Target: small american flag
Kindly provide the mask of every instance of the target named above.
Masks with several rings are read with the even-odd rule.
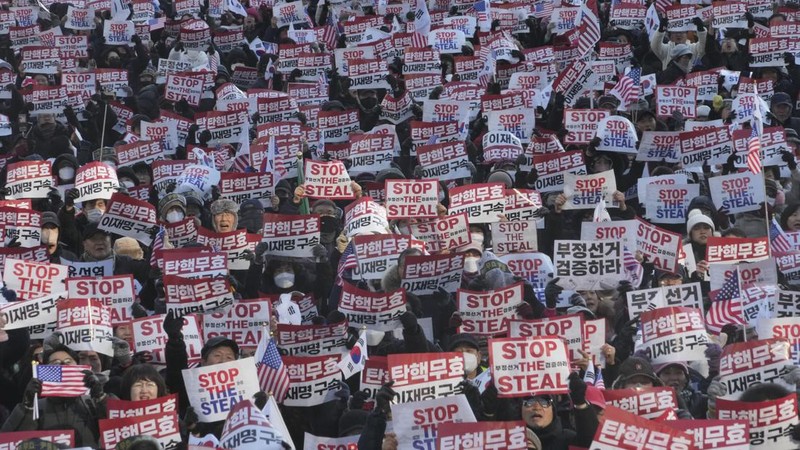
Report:
[[[642,264],[637,260],[632,252],[627,247],[623,247],[623,267],[626,274],[626,278],[635,288],[640,286],[643,280],[644,270]]]
[[[428,46],[428,42],[426,36],[423,35],[415,31],[411,36],[411,47],[416,48],[423,48]]]
[[[244,173],[249,172],[252,168],[250,165],[250,154],[240,154],[234,158],[231,168],[231,171],[235,172]]]
[[[755,123],[751,130],[751,133],[748,140],[748,151],[746,159],[748,169],[755,174],[760,174],[762,171],[760,138],[757,127]]]
[[[332,50],[336,47],[336,43],[338,39],[338,26],[334,25],[327,24],[322,27],[322,39],[324,43],[328,49]]]
[[[594,11],[585,4],[581,6],[583,14],[582,23],[580,27],[581,33],[580,31],[578,46],[578,51],[581,56],[586,55],[595,45],[600,40],[601,34],[599,21]]]
[[[86,375],[82,372],[86,370],[91,370],[91,366],[81,365],[35,365],[34,377],[40,379],[42,386],[41,397],[75,397],[88,394],[88,390],[83,381]]]
[[[357,263],[353,241],[348,243],[348,244],[345,250],[342,254],[340,258],[337,270],[336,285],[339,286],[343,286],[343,278],[347,270],[351,270],[357,267]]]
[[[153,241],[150,258],[150,266],[155,268],[158,267],[157,260],[158,262],[158,254],[163,250],[166,230],[164,226],[161,225]]]
[[[287,395],[291,383],[289,377],[288,373],[279,353],[276,345],[273,339],[267,335],[259,344],[255,357],[257,361],[256,365],[260,386],[263,392],[268,393],[275,397],[276,402],[281,403]]]
[[[724,326],[728,324],[744,324],[744,320],[742,310],[742,302],[737,298],[732,300],[719,300],[712,302],[706,315],[706,324],[709,331],[714,334],[719,334]]]
[[[608,93],[618,98],[626,107],[639,100],[641,89],[641,68],[636,67],[630,69],[628,73],[623,75],[616,85]]]
[[[794,249],[787,236],[774,218],[773,218],[770,224],[769,233],[771,246],[774,252],[781,253],[791,253]]]
[[[596,369],[596,377],[594,385],[597,389],[601,390],[605,390],[605,386],[602,374],[602,368],[598,366]]]
[[[731,277],[727,279],[717,293],[716,292],[715,302],[726,300],[730,300],[739,298],[741,294],[739,282],[738,269],[732,273]]]

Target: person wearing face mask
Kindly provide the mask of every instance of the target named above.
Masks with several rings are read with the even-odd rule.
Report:
[[[692,71],[693,52],[690,46],[686,44],[678,44],[671,50],[671,60],[666,69],[656,74],[656,80],[659,85],[673,84],[680,80],[684,79],[687,74]]]
[[[170,193],[162,198],[159,202],[158,209],[160,215],[160,219],[168,223],[172,224],[180,222],[186,217],[186,199],[182,194]]]
[[[129,167],[121,167],[117,171],[118,180],[121,186],[129,190],[139,185],[140,183],[133,170]]]
[[[50,211],[42,212],[41,219],[41,227],[42,225],[41,240],[42,244],[46,246],[51,263],[60,263],[62,257],[71,260],[77,260],[77,256],[68,250],[62,248],[59,243],[60,227],[60,223],[56,214]]]
[[[52,173],[57,177],[56,181],[58,186],[65,186],[74,185],[74,181],[77,170],[79,166],[77,159],[75,156],[68,154],[63,154],[56,157],[53,163]]]
[[[320,229],[321,227],[320,240],[321,244],[325,246],[328,252],[332,251],[336,238],[341,231],[341,221],[342,211],[331,200],[325,199],[320,199],[315,201],[311,209],[311,213],[320,215]]]

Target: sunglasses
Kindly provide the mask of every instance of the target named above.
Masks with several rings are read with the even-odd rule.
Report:
[[[534,397],[524,400],[522,403],[523,407],[529,408],[534,406],[538,404],[540,407],[544,408],[548,407],[552,405],[552,401],[550,398],[540,397]]]

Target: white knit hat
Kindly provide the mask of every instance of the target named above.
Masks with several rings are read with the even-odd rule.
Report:
[[[706,224],[712,228],[712,230],[715,230],[715,226],[713,221],[710,217],[706,215],[699,209],[692,209],[689,213],[687,217],[687,233],[691,233],[691,230],[698,224],[702,223]]]

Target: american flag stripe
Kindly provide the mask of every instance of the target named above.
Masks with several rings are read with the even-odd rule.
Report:
[[[424,48],[428,46],[427,37],[415,31],[411,36],[411,47],[416,48]]]
[[[580,35],[578,41],[579,54],[582,56],[586,55],[595,45],[600,39],[601,33],[599,21],[596,15],[590,8],[583,4],[582,8],[583,16]]]
[[[639,100],[641,89],[640,90],[641,79],[641,68],[631,68],[629,72],[623,75],[614,87],[609,93],[619,99],[623,105],[628,106]]]
[[[748,151],[746,160],[748,169],[755,174],[759,174],[762,172],[761,149],[760,138],[756,126],[753,126],[748,142]]]
[[[88,389],[83,382],[85,375],[82,371],[91,370],[91,366],[81,365],[37,365],[35,371],[35,376],[41,381],[42,385],[41,397],[74,397],[84,395],[88,393]]]
[[[725,281],[720,289],[716,292],[715,301],[730,300],[735,299],[739,297],[741,293],[738,271],[739,270],[735,270],[730,277]]]
[[[773,218],[770,224],[769,234],[772,248],[775,253],[789,253],[795,250],[794,249],[788,238],[774,218]]]
[[[353,241],[348,243],[348,244],[345,250],[342,254],[340,258],[337,270],[336,285],[341,287],[343,284],[343,278],[346,271],[354,269],[357,265],[357,263]]]
[[[744,324],[741,301],[737,298],[732,300],[713,301],[706,315],[706,325],[710,333],[718,335],[726,324]]]
[[[257,365],[257,370],[260,386],[263,392],[268,393],[275,397],[277,403],[281,403],[285,398],[289,390],[291,383],[285,366],[278,351],[274,340],[270,337],[265,337],[269,340]],[[261,343],[258,347],[260,351]]]
[[[164,242],[166,230],[164,226],[160,225],[159,229],[153,241],[150,258],[150,266],[155,268],[158,267],[157,260],[158,262],[159,253],[163,250],[164,246]]]

